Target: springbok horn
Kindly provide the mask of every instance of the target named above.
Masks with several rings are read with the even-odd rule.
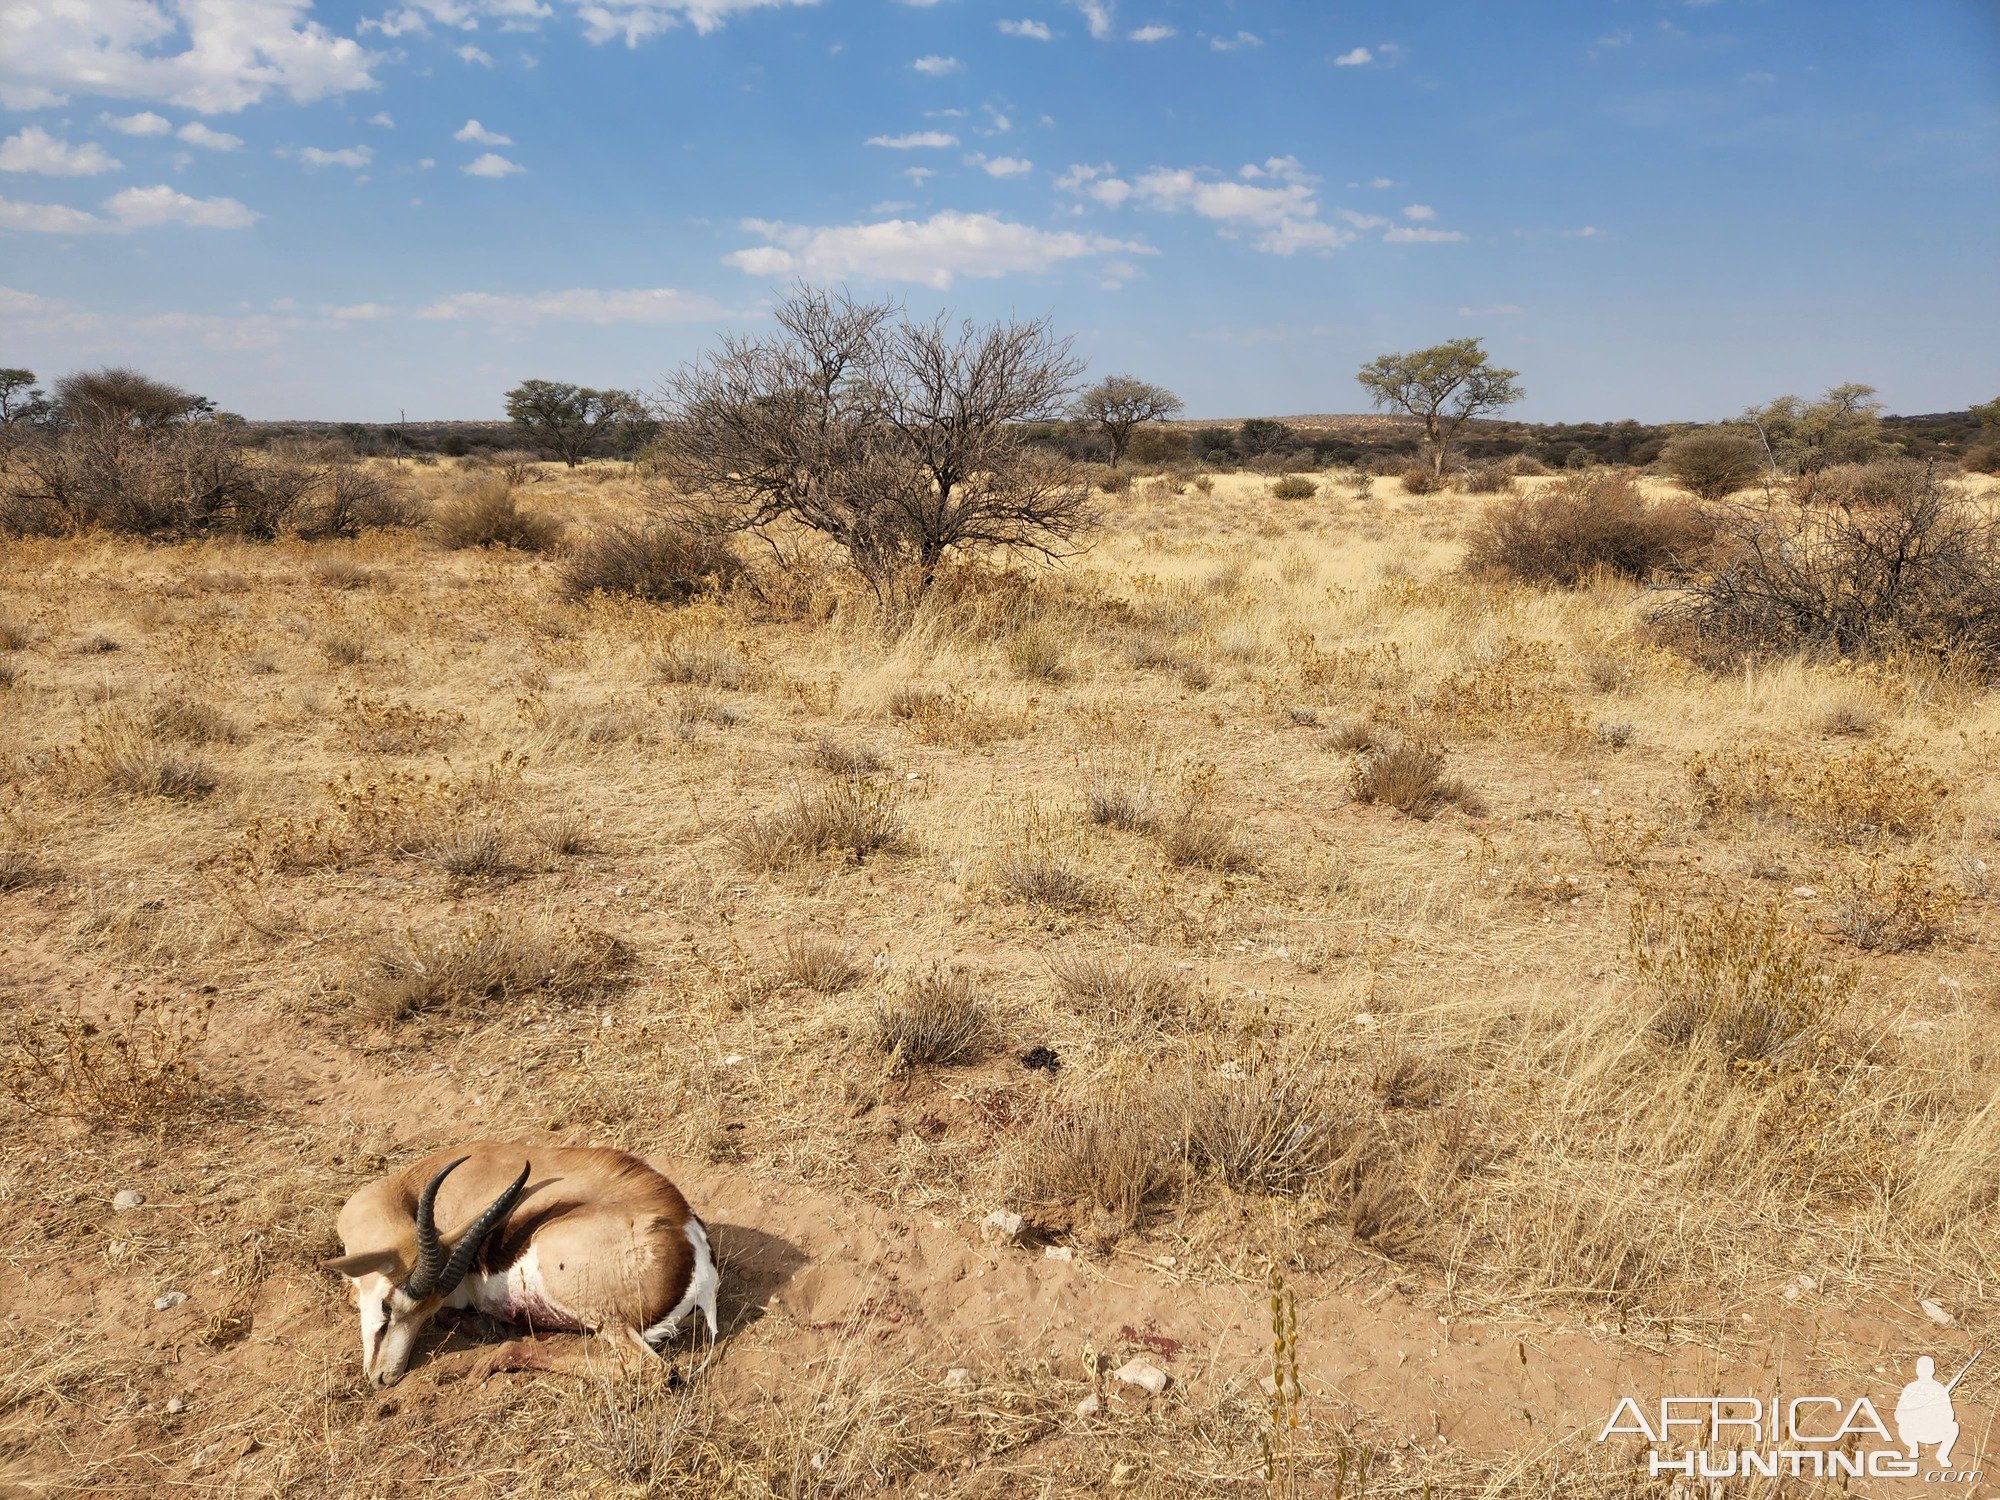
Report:
[[[403,1293],[420,1301],[435,1287],[445,1257],[434,1220],[435,1199],[444,1180],[469,1158],[461,1157],[447,1165],[433,1177],[421,1194],[417,1208],[416,1223],[418,1242],[418,1261],[402,1286]]]
[[[469,1271],[483,1243],[507,1215],[524,1189],[531,1171],[531,1163],[526,1165],[511,1186],[491,1204],[458,1242],[438,1281],[435,1289],[438,1295],[449,1296]]]

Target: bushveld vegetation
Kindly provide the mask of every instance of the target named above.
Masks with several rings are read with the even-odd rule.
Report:
[[[666,465],[329,462],[398,500],[388,526],[151,522],[79,507],[0,541],[0,1175],[11,1317],[0,1328],[0,1477],[74,1496],[162,1482],[213,1493],[713,1494],[1259,1492],[1276,1429],[1291,1472],[1366,1494],[1593,1497],[1632,1482],[1629,1457],[1565,1436],[1603,1423],[1615,1387],[1583,1369],[1690,1374],[1861,1382],[1883,1327],[1955,1368],[1985,1334],[2000,1193],[1994,986],[1991,484],[1904,462],[1784,467],[1709,501],[1663,478],[1590,468],[1409,491],[1393,476],[1147,466],[1140,429],[1050,566],[982,547],[946,549],[918,589],[876,588],[846,535],[771,516],[756,540],[695,506]],[[470,1134],[597,1140],[654,1154],[712,1222],[724,1266],[724,1345],[680,1383],[601,1372],[463,1379],[494,1330],[470,1321],[387,1400],[360,1391],[345,1300],[320,1270],[338,1200],[384,1162]],[[1274,1430],[1267,1290],[1277,1274],[1296,1304]],[[182,412],[120,441],[212,443],[228,425]],[[3,506],[46,483],[23,447],[69,441],[66,427],[12,447]],[[1174,1378],[1150,1397],[1110,1373],[1137,1356]]]

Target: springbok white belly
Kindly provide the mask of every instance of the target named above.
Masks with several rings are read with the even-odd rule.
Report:
[[[502,1271],[469,1274],[447,1305],[471,1307],[492,1317],[538,1329],[557,1330],[582,1330],[585,1324],[550,1297],[541,1272],[537,1248],[531,1244],[520,1258]]]

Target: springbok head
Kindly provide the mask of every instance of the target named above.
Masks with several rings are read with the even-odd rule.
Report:
[[[360,1316],[364,1375],[377,1387],[393,1386],[405,1374],[417,1335],[470,1271],[485,1240],[507,1216],[527,1184],[531,1168],[525,1165],[516,1181],[486,1208],[446,1256],[433,1216],[436,1196],[445,1179],[468,1158],[462,1157],[439,1170],[421,1193],[416,1209],[416,1264],[398,1281],[402,1258],[397,1252],[366,1252],[337,1258],[327,1264],[349,1278]]]

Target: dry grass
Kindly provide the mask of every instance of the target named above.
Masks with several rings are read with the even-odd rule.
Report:
[[[1850,1354],[1904,1336],[1959,1362],[1976,1346],[2000,1223],[2000,1055],[1992,1046],[2000,697],[1938,656],[1760,658],[1713,675],[1650,637],[1641,587],[1609,576],[1556,592],[1464,573],[1469,508],[1339,476],[1304,503],[1272,500],[1265,472],[1133,485],[1092,551],[1047,574],[955,575],[917,614],[889,619],[811,551],[672,609],[604,589],[572,597],[555,558],[372,531],[338,547],[216,537],[152,546],[100,535],[0,541],[8,688],[0,730],[0,1010],[14,1018],[0,1133],[9,1319],[0,1330],[1,1484],[54,1493],[378,1494],[773,1493],[1258,1493],[1267,1270],[1298,1297],[1304,1488],[1372,1463],[1368,1494],[1585,1500],[1626,1483],[1587,1439],[1608,1369],[1657,1389],[1684,1375],[1885,1394]],[[358,1386],[351,1315],[318,1270],[342,1196],[411,1154],[479,1136],[618,1144],[655,1155],[710,1219],[724,1264],[724,1336],[708,1372],[684,1387],[569,1373],[464,1379],[493,1328],[465,1319],[388,1399]],[[616,464],[573,475],[520,465],[518,511],[584,537],[645,520],[640,485]],[[154,1088],[172,1048],[104,1049],[135,996],[214,1011]],[[1138,1353],[1175,1377],[1162,1399],[1122,1390],[1105,1372]],[[980,1220],[1004,1204],[1030,1219],[1026,1245],[978,1244]],[[444,463],[406,476],[447,509],[464,481]],[[1462,777],[1491,811],[1459,818],[1439,791]],[[1410,1377],[1353,1381],[1352,1348]],[[1917,1319],[1916,1295],[1953,1309],[1952,1330]],[[149,1207],[111,1217],[109,1194],[130,1184]]]
[[[71,1006],[52,1011],[25,1010],[9,1016],[0,1035],[0,1092],[31,1115],[127,1129],[161,1126],[200,1113],[217,1102],[218,1086],[204,1075],[196,1053],[209,1028],[214,1003],[206,997],[182,1002],[144,994],[133,996],[102,1017],[86,1016]]]
[[[1415,819],[1429,819],[1453,805],[1475,813],[1482,807],[1476,795],[1459,779],[1445,775],[1446,753],[1435,745],[1407,742],[1370,752],[1357,766],[1352,777],[1352,792],[1357,800],[1391,807]]]
[[[430,525],[439,545],[453,549],[496,547],[528,552],[544,552],[555,546],[563,530],[560,521],[542,513],[522,507],[516,485],[501,475],[489,473],[472,477],[437,507]]]

